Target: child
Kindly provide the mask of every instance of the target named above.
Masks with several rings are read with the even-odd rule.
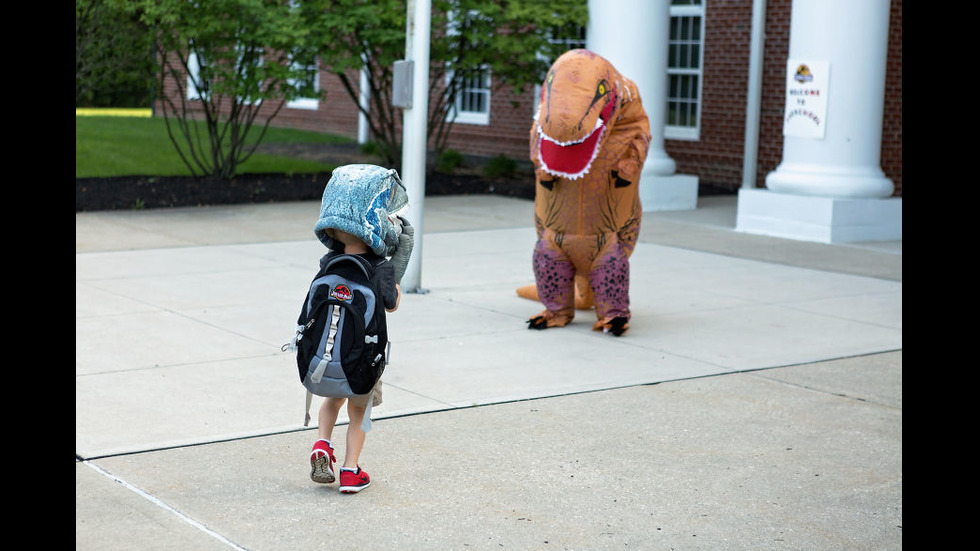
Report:
[[[347,165],[336,169],[326,187],[322,198],[320,218],[315,226],[315,234],[330,250],[320,261],[321,268],[332,257],[342,253],[361,255],[375,267],[374,279],[387,312],[394,312],[398,308],[401,296],[400,281],[405,272],[414,244],[414,228],[399,214],[407,208],[407,197],[395,171],[371,165]],[[366,437],[362,424],[369,401],[374,408],[382,403],[382,384],[380,378],[370,393],[349,398],[324,398],[318,414],[318,439],[310,454],[311,478],[316,483],[331,483],[336,480],[334,447],[331,438],[340,409],[346,401],[349,419],[344,460],[340,469],[340,493],[356,493],[370,485],[370,476],[359,467],[359,459]]]

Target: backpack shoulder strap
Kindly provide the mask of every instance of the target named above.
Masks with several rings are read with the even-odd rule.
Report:
[[[324,274],[332,266],[341,262],[348,262],[352,261],[359,266],[366,277],[370,280],[373,275],[375,266],[359,255],[342,253],[335,256],[328,260],[322,271]]]

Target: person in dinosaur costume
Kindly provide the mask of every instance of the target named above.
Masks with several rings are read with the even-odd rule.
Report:
[[[534,285],[518,289],[518,295],[540,301],[547,309],[527,321],[531,330],[565,326],[573,320],[576,307],[594,306],[598,318],[592,328],[620,336],[629,328],[629,259],[637,241],[642,214],[639,192],[639,180],[650,142],[649,122],[635,84],[618,72],[610,62],[590,50],[578,49],[566,52],[556,60],[548,71],[530,133],[530,156],[535,168],[535,225],[538,238],[533,253]]]

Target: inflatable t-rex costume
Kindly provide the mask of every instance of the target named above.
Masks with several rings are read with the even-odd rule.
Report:
[[[530,134],[530,157],[535,166],[535,223],[538,239],[532,256],[536,285],[518,289],[519,295],[540,300],[547,309],[529,320],[530,329],[566,326],[573,318],[576,305],[576,281],[580,288],[579,307],[594,303],[598,320],[592,328],[620,335],[629,328],[629,260],[638,236],[642,213],[638,190],[639,180],[651,139],[648,120],[635,84],[620,74],[607,60],[589,50],[575,49],[560,56],[548,71]]]

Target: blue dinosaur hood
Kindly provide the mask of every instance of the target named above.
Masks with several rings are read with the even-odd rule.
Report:
[[[340,245],[325,232],[329,228],[338,229],[359,237],[378,255],[390,256],[396,247],[402,224],[394,216],[405,213],[408,206],[408,198],[406,190],[395,170],[367,164],[353,164],[339,167],[334,170],[323,192],[319,218],[314,227],[315,236],[328,248],[335,249]]]

